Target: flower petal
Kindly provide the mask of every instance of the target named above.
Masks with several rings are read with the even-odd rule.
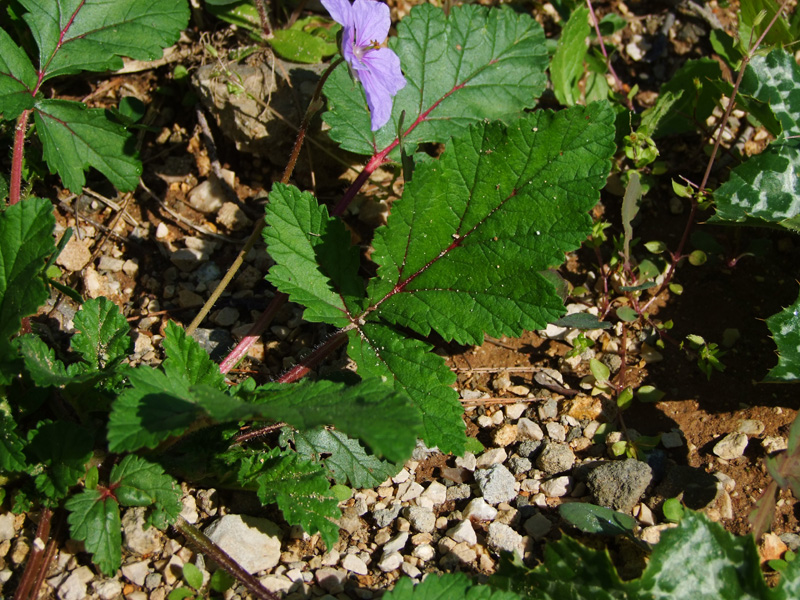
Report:
[[[382,43],[388,36],[391,20],[389,6],[377,0],[356,0],[352,6],[352,23],[355,28],[355,44],[362,47],[368,46],[373,42]]]
[[[399,58],[393,51],[387,48],[382,48],[370,52],[365,56],[364,61],[368,66],[367,70],[359,71],[359,76],[363,85],[371,117],[371,131],[377,131],[387,123],[391,116],[394,95],[405,86],[406,81],[401,71]]]
[[[388,48],[381,48],[369,52],[365,55],[364,60],[370,71],[379,76],[383,85],[391,96],[396,95],[406,84],[406,80],[402,72],[400,60],[396,53],[392,50]]]
[[[349,0],[321,0],[321,3],[335,21],[339,23],[344,27],[349,27],[352,23],[352,6]]]

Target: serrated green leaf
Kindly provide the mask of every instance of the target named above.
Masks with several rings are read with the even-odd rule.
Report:
[[[67,499],[64,507],[69,511],[68,522],[70,526],[70,536],[75,540],[84,541],[86,550],[92,554],[95,563],[106,576],[113,576],[121,564],[121,548],[122,542],[119,506],[113,498],[98,490],[86,490]]]
[[[93,167],[102,173],[120,190],[127,191],[136,189],[142,170],[142,166],[135,153],[133,136],[121,125],[111,120],[104,109],[90,109],[78,102],[53,99],[43,99],[36,102],[35,118],[36,128],[43,147],[43,156],[52,173],[58,173],[64,185],[72,192],[79,193],[85,184],[84,170]]]
[[[132,348],[132,341],[129,336],[130,326],[115,304],[106,298],[102,297],[95,299],[89,300],[83,304],[80,311],[75,315],[74,322],[77,333],[72,337],[71,348],[80,354],[93,370],[101,370],[113,362],[126,358]]]
[[[637,134],[645,136],[651,137],[655,134],[662,119],[668,116],[676,104],[684,94],[684,90],[679,90],[676,92],[667,91],[660,94],[655,105],[649,108],[642,113],[642,119],[637,130]]]
[[[327,429],[315,429],[290,432],[296,452],[305,459],[322,465],[328,470],[335,481],[342,484],[347,483],[356,488],[375,488],[388,478],[397,474],[399,468],[394,464],[383,461],[372,455],[368,455],[358,441],[350,438],[341,432]]]
[[[463,573],[448,573],[441,575],[431,575],[425,578],[423,582],[417,584],[410,578],[400,578],[394,588],[383,596],[384,600],[453,600],[457,599],[472,600],[516,600],[520,597],[511,592],[493,589],[492,587],[475,583]]]
[[[333,521],[341,516],[337,501],[330,493],[330,484],[322,469],[312,463],[300,460],[297,454],[292,453],[267,463],[267,467],[253,479],[257,487],[257,495],[263,504],[277,503],[287,522],[292,525],[300,525],[307,533],[312,534],[319,532],[327,548],[331,549],[338,539],[338,527]]]
[[[580,92],[579,83],[584,71],[584,61],[588,48],[587,40],[591,31],[589,20],[589,10],[584,6],[579,6],[572,13],[568,21],[563,28],[549,69],[556,99],[563,105],[568,106],[575,105],[580,99]]]
[[[710,57],[694,60],[689,60],[674,74],[670,80],[661,87],[660,96],[669,93],[681,96],[672,104],[669,114],[660,119],[656,133],[653,137],[683,133],[696,130],[698,123],[704,123],[719,103],[721,94],[717,86],[708,84],[720,80],[722,75],[719,63]]]
[[[628,534],[636,528],[636,522],[633,517],[604,507],[581,502],[576,502],[559,505],[559,515],[572,525],[585,533],[616,536]]]
[[[145,447],[153,448],[168,437],[181,434],[204,412],[191,398],[187,383],[180,378],[170,377],[160,371],[144,366],[130,370],[129,379],[132,387],[123,391],[113,403],[109,419],[108,430],[109,449],[113,452],[132,451]]]
[[[798,86],[800,82],[800,68],[794,60],[793,55],[782,49],[777,49],[764,56],[755,56],[749,64],[743,77],[740,89],[741,93],[754,97],[767,104],[781,125],[785,136],[800,134],[800,90]]]
[[[465,446],[465,426],[462,418],[463,410],[458,400],[458,394],[450,387],[455,381],[455,375],[446,365],[442,358],[432,353],[428,344],[405,336],[386,325],[367,322],[359,330],[349,332],[348,354],[358,365],[359,373],[365,377],[387,377],[396,390],[407,394],[422,414],[423,428],[422,438],[429,447],[437,447],[444,453],[463,454]]]
[[[123,66],[122,56],[143,60],[150,60],[162,57],[162,49],[177,41],[179,34],[188,24],[189,14],[188,4],[182,0],[116,0],[110,3],[104,0],[19,0],[29,12],[24,17],[39,47],[39,64],[45,80],[61,75],[78,73],[83,70],[95,71],[116,70]]]
[[[16,339],[17,344],[24,361],[26,369],[36,385],[43,387],[59,387],[72,381],[72,377],[67,373],[67,369],[61,361],[56,358],[54,350],[50,348],[38,337],[32,334],[26,334]]]
[[[55,248],[52,232],[55,225],[52,205],[49,201],[38,198],[30,198],[8,207],[0,215],[0,357],[5,358],[0,363],[9,361],[11,353],[9,338],[19,330],[22,318],[33,314],[48,297],[48,291],[42,279],[38,276],[45,266],[44,260]]]
[[[362,299],[364,295],[364,285],[358,274],[360,255],[357,247],[351,246],[349,234],[340,220],[329,217],[326,207],[320,205],[310,193],[302,193],[293,186],[274,184],[265,218],[267,225],[263,234],[270,256],[278,263],[270,269],[267,280],[289,296],[290,300],[305,306],[304,319],[313,322],[324,322],[341,327],[350,324],[348,306]]]
[[[145,522],[163,530],[168,525],[175,522],[182,509],[180,488],[172,477],[164,473],[163,469],[158,465],[147,461],[135,455],[128,455],[112,469],[110,478],[120,502],[123,506],[152,506]],[[144,497],[149,498],[149,502],[145,504]]]
[[[563,313],[563,302],[540,272],[563,263],[564,252],[577,248],[592,230],[588,210],[596,203],[609,171],[614,147],[613,112],[605,102],[584,107],[575,107],[556,113],[540,111],[520,119],[511,128],[498,123],[474,125],[463,137],[453,139],[438,161],[418,166],[401,199],[394,203],[387,225],[375,231],[373,260],[379,264],[378,277],[368,285],[369,320],[383,319],[428,335],[432,329],[446,339],[465,344],[482,344],[484,333],[496,337],[520,335],[523,330],[541,329]]]
[[[329,102],[329,111],[322,116],[331,127],[330,135],[346,150],[368,155],[388,147],[396,141],[400,115],[405,112],[405,125],[419,122],[404,138],[403,142],[413,147],[422,142],[443,142],[475,122],[505,118],[533,106],[545,87],[547,59],[543,29],[530,16],[507,9],[490,9],[474,5],[454,6],[447,17],[442,9],[428,4],[414,6],[409,16],[397,24],[398,38],[390,38],[389,45],[399,56],[408,83],[394,98],[392,117],[381,130],[372,133],[365,98],[359,84],[354,82],[345,64],[337,68],[325,85],[324,92]]]
[[[758,552],[752,537],[734,537],[719,524],[710,521],[701,513],[687,512],[678,527],[663,532],[660,541],[655,547],[644,575],[636,584],[637,592],[643,597],[668,600],[728,600],[763,599],[768,597],[769,591],[760,573]]]
[[[182,379],[189,385],[207,385],[219,389],[226,389],[224,375],[219,371],[219,366],[211,360],[207,352],[192,338],[186,335],[185,329],[171,321],[167,324],[163,346],[166,357],[161,367],[168,376]]]
[[[28,470],[28,465],[24,453],[25,441],[16,433],[16,424],[12,418],[0,413],[0,470],[7,473],[12,472],[22,472]]]
[[[12,120],[17,118],[23,110],[32,109],[34,102],[33,91],[37,83],[37,77],[36,70],[23,50],[17,46],[5,30],[0,29],[0,117],[5,120]]]
[[[771,227],[784,227],[796,232],[800,231],[798,220],[800,213],[800,200],[797,195],[800,191],[800,144],[790,143],[772,145],[763,152],[750,158],[732,171],[729,180],[714,193],[716,213],[709,221],[713,222],[730,221],[742,224]]]
[[[767,319],[766,323],[778,347],[778,364],[772,368],[765,378],[765,381],[780,381],[787,382],[800,380],[800,315],[800,296],[795,303]]]
[[[34,482],[37,490],[51,502],[55,502],[66,496],[69,488],[76,484],[85,471],[85,465],[91,459],[93,447],[93,436],[87,429],[68,421],[41,423],[32,434],[26,452],[33,461],[40,463],[44,466],[44,471],[36,476]]]

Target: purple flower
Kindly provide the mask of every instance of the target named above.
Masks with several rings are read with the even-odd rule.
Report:
[[[354,0],[352,5],[349,0],[320,0],[335,21],[343,25],[343,44],[342,53],[349,66],[354,77],[362,83],[371,115],[371,129],[376,132],[390,119],[392,108],[392,99],[407,83],[401,71],[399,57],[391,50],[380,45],[387,38],[391,22],[388,6],[376,0]]]

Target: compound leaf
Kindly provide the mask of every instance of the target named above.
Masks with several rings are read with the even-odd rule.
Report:
[[[770,370],[764,381],[778,381],[787,382],[800,380],[800,316],[800,296],[794,304],[767,319],[767,325],[778,347],[778,364]]]
[[[135,455],[128,455],[112,469],[110,479],[113,485],[115,495],[122,506],[153,506],[148,514],[146,522],[160,529],[164,529],[168,525],[175,522],[182,509],[180,500],[181,492],[175,480],[164,472],[160,466],[149,462]]]
[[[77,333],[72,337],[71,348],[82,356],[92,370],[100,370],[117,361],[126,358],[131,350],[132,344],[129,334],[130,327],[126,319],[120,312],[116,304],[104,297],[85,301],[73,320]]]
[[[186,334],[185,330],[171,321],[167,324],[163,346],[166,357],[162,365],[163,370],[168,376],[181,379],[189,385],[206,385],[220,389],[225,389],[224,375],[220,371],[218,365],[212,361],[208,354],[199,344],[196,340]]]
[[[770,145],[764,152],[750,158],[732,171],[729,180],[714,193],[716,212],[711,222],[729,221],[749,225],[774,227],[778,226],[800,232],[800,165],[800,146],[795,142]]]
[[[65,186],[72,192],[79,193],[85,183],[84,170],[93,167],[102,173],[120,190],[127,191],[135,189],[142,171],[142,165],[136,157],[133,147],[134,138],[122,125],[110,119],[105,109],[90,109],[79,102],[51,99],[44,99],[36,102],[35,119],[38,134],[43,145],[43,155],[52,173],[57,172]]]
[[[378,275],[368,286],[369,321],[379,319],[406,326],[425,336],[433,329],[445,339],[464,344],[481,344],[485,333],[494,337],[517,336],[524,330],[541,329],[564,313],[562,300],[541,272],[563,263],[564,253],[578,247],[590,232],[591,222],[588,212],[597,201],[608,174],[614,149],[614,114],[607,103],[595,103],[587,107],[578,106],[556,113],[542,110],[522,118],[509,127],[498,123],[475,125],[463,136],[452,140],[438,161],[419,165],[402,198],[394,203],[387,225],[376,230],[372,260],[379,264]]]
[[[92,554],[94,562],[106,576],[112,576],[120,566],[122,541],[120,516],[118,503],[110,496],[98,489],[90,490],[86,489],[66,500],[65,506],[69,513],[68,520],[71,538],[80,541],[84,541],[86,550]]]
[[[520,597],[511,592],[493,589],[487,585],[481,585],[474,582],[463,573],[447,573],[443,575],[431,575],[427,577],[420,583],[415,585],[412,579],[408,577],[400,578],[394,588],[382,597],[386,600],[448,600],[457,598],[468,600],[516,600]]]
[[[32,462],[39,462],[43,467],[43,471],[35,476],[34,481],[37,489],[50,501],[57,501],[66,496],[69,488],[76,484],[85,471],[85,466],[92,456],[93,444],[93,437],[89,431],[71,422],[62,420],[58,422],[47,422],[40,424],[32,434],[27,449]]]
[[[446,365],[441,357],[430,352],[429,344],[408,337],[381,323],[367,322],[356,331],[349,332],[348,354],[358,365],[359,373],[364,377],[385,377],[394,384],[394,389],[408,395],[422,414],[423,431],[421,437],[429,447],[437,447],[444,453],[463,454],[466,442],[465,427],[462,417],[463,410],[458,400],[458,394],[450,387],[455,381],[455,375]]]
[[[358,274],[360,256],[357,247],[351,246],[349,234],[340,220],[329,217],[327,208],[320,205],[310,193],[302,193],[293,186],[274,184],[266,214],[267,227],[263,234],[270,256],[277,262],[266,278],[292,300],[305,306],[304,319],[314,322],[324,322],[341,327],[350,323],[347,305],[364,297],[364,286]]]
[[[188,25],[189,7],[184,0],[117,0],[110,2],[103,0],[19,0],[28,11],[23,17],[30,28],[39,48],[39,64],[45,80],[61,75],[78,73],[83,70],[95,71],[116,70],[123,66],[122,56],[143,60],[151,60],[161,57],[163,48],[177,41],[179,34]]]
[[[363,90],[352,78],[346,65],[342,65],[334,71],[323,89],[329,101],[329,111],[323,117],[331,127],[330,135],[346,150],[368,155],[395,144],[401,114],[405,113],[404,124],[419,123],[403,138],[403,143],[413,146],[422,142],[442,142],[475,122],[505,118],[533,106],[546,85],[547,56],[543,29],[530,16],[507,9],[490,9],[474,5],[454,6],[448,16],[438,7],[422,3],[397,25],[397,38],[390,38],[389,45],[401,59],[408,84],[394,98],[392,117],[379,132],[371,132],[369,115]]]
[[[350,438],[340,431],[325,429],[313,429],[302,431],[290,431],[289,435],[294,443],[295,450],[305,459],[320,464],[326,468],[337,483],[348,483],[355,488],[374,488],[397,473],[398,467],[367,453],[357,440]]]
[[[34,100],[31,90],[37,85],[37,77],[36,70],[23,50],[15,44],[9,35],[5,30],[0,29],[0,118],[7,120],[16,119],[22,111],[33,108]]]
[[[10,361],[11,349],[8,339],[19,330],[23,317],[33,314],[49,297],[45,282],[38,276],[44,267],[44,259],[55,250],[52,233],[55,223],[52,204],[46,200],[38,198],[29,198],[24,201],[8,207],[0,215],[0,351],[1,363],[6,363],[6,368],[0,369],[5,372]]]

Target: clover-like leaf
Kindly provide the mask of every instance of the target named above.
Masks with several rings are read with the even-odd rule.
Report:
[[[151,60],[162,56],[162,49],[174,43],[189,21],[189,6],[184,0],[117,0],[110,2],[103,0],[19,0],[28,11],[23,17],[30,28],[39,48],[39,67],[45,80],[59,75],[74,74],[84,70],[94,71],[117,70],[123,66],[122,56],[143,60]]]
[[[369,155],[395,145],[400,117],[404,112],[404,128],[414,125],[402,142],[411,146],[428,141],[442,142],[472,124],[485,119],[498,119],[521,113],[523,109],[533,106],[545,87],[547,59],[543,30],[530,16],[507,9],[490,9],[474,5],[453,6],[448,16],[438,7],[423,3],[413,8],[410,14],[398,24],[398,38],[390,38],[389,46],[400,58],[408,84],[394,98],[391,120],[377,132],[372,132],[365,98],[359,84],[353,81],[345,64],[336,69],[323,88],[329,102],[329,111],[323,117],[331,127],[330,135],[346,150]]]
[[[93,370],[101,370],[110,364],[127,357],[132,348],[132,342],[129,336],[130,325],[115,304],[106,298],[101,297],[86,301],[74,318],[74,324],[77,331],[71,341],[71,348],[78,352]]]
[[[64,506],[69,512],[68,521],[72,539],[84,541],[86,550],[92,554],[94,562],[106,576],[112,576],[121,565],[121,548],[122,542],[119,506],[115,499],[104,490],[97,489],[91,490],[86,489],[68,499]]]
[[[794,303],[780,312],[766,319],[767,325],[778,347],[778,364],[770,370],[764,381],[797,381],[800,377],[800,315],[800,296]]]

